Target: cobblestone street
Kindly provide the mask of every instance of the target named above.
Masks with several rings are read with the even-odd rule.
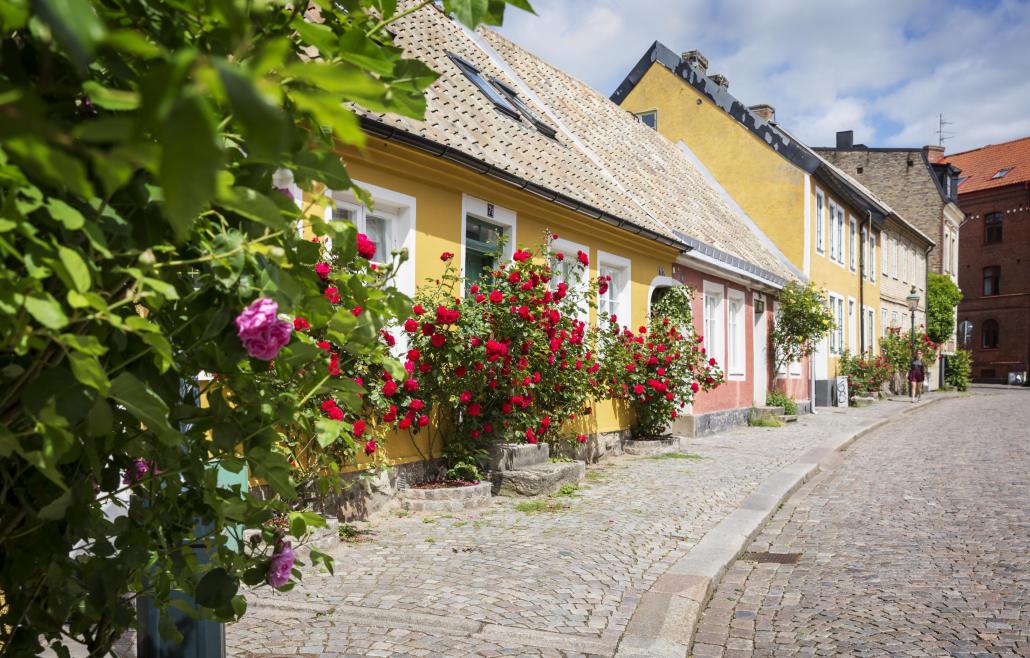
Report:
[[[550,497],[541,511],[519,507],[520,500],[498,498],[485,510],[445,516],[395,516],[374,524],[367,542],[338,544],[331,549],[337,564],[337,575],[307,573],[298,589],[282,596],[263,589],[249,595],[250,609],[242,621],[226,629],[230,655],[272,654],[291,655],[612,655],[641,596],[661,574],[773,473],[831,435],[846,435],[908,408],[908,404],[885,402],[867,408],[825,412],[783,428],[744,428],[688,442],[679,458],[617,458],[590,469],[585,484],[572,495]]]
[[[792,496],[752,544],[750,552],[800,553],[796,565],[739,560],[726,573],[702,618],[693,647],[694,657],[825,655],[872,656],[1030,656],[1030,395],[1024,390],[974,389],[974,393],[902,418],[858,440],[834,469],[819,474]]]

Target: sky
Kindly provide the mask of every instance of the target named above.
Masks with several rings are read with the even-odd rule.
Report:
[[[914,147],[938,143],[938,114],[947,122],[945,148],[950,153],[1030,135],[1030,0],[969,1],[941,0],[760,0],[531,0],[536,16],[508,8],[501,32],[524,48],[609,96],[656,39],[677,53],[698,48],[709,60],[708,74],[721,73],[729,79],[729,92],[747,105],[767,103],[776,107],[777,121],[810,146],[833,146],[837,130],[854,130],[856,144]]]

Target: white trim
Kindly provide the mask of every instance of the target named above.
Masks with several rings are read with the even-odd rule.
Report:
[[[804,177],[804,240],[803,263],[803,270],[806,275],[810,275],[811,267],[811,256],[813,235],[811,217],[811,176],[807,172]]]
[[[630,259],[607,252],[597,250],[597,277],[601,276],[602,266],[619,271],[622,279],[621,288],[618,292],[618,302],[621,312],[617,315],[628,315],[627,322],[631,327],[633,322],[632,291],[632,272]],[[598,308],[600,313],[600,298]]]
[[[577,251],[586,253],[590,262],[590,249],[588,245],[570,241],[563,238],[550,241],[548,256],[556,252],[564,253],[564,262],[576,263],[578,268]],[[583,272],[578,282],[564,282],[571,288],[582,294],[589,288],[590,276],[590,265],[583,267]],[[589,305],[577,309],[577,318],[584,322],[589,322]],[[555,266],[552,262],[552,281],[560,278],[553,275]],[[584,304],[588,301],[584,298]]]
[[[746,296],[744,291],[731,288],[727,288],[725,303],[726,303],[726,363],[725,368],[727,379],[733,381],[742,381],[746,379],[747,364],[746,343],[746,328],[745,324],[747,313]],[[730,334],[732,309],[731,304],[739,301],[740,307],[739,316],[736,323],[736,334]],[[730,364],[730,347],[732,343],[738,355],[739,362]]]
[[[858,243],[859,232],[856,218],[849,213],[847,224],[848,231],[847,260],[848,267],[852,272],[856,272],[858,267],[858,260],[860,247]]]
[[[726,293],[724,284],[703,280],[702,315],[702,323],[704,339],[704,346],[709,357],[715,359],[717,364],[725,370],[726,363]],[[714,338],[709,330],[707,300],[709,296],[718,299],[717,310],[712,318],[713,322]],[[718,343],[713,342],[717,339]]]
[[[816,215],[815,221],[816,225],[815,235],[816,235],[815,249],[817,254],[824,257],[827,255],[826,244],[826,233],[827,227],[825,221],[827,210],[827,201],[826,196],[822,189],[816,186],[815,191]]]
[[[847,340],[848,338],[847,350],[855,355],[858,344],[858,327],[852,315],[853,310],[858,308],[857,299],[848,295],[845,308],[845,312],[847,323]]]
[[[509,229],[508,238],[503,248],[504,255],[510,259],[514,252],[516,241],[516,233],[517,217],[515,212],[509,209],[498,206],[478,198],[463,194],[462,201],[460,224],[460,253],[459,270],[462,277],[466,274],[464,270],[466,257],[466,218],[470,215],[482,221],[495,224]]]

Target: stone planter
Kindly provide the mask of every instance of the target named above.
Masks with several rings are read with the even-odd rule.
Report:
[[[615,431],[589,435],[586,442],[573,444],[565,442],[552,446],[557,457],[564,457],[591,464],[597,463],[604,459],[623,454],[623,445],[630,435],[628,430]]]
[[[490,503],[492,483],[484,481],[473,485],[437,488],[407,488],[400,490],[398,495],[403,509],[410,511],[439,513],[458,512],[469,509],[482,508]]]
[[[565,484],[576,484],[585,476],[585,464],[581,462],[550,462],[550,446],[546,442],[536,444],[496,444],[491,447],[490,464],[490,476],[493,493],[497,495],[522,496],[533,496],[550,494],[560,490]]]
[[[675,452],[680,449],[680,441],[678,437],[674,436],[666,436],[657,439],[637,440],[629,440],[624,443],[623,449],[626,454],[640,456],[647,456]]]
[[[498,443],[491,446],[489,467],[490,471],[510,471],[519,470],[548,463],[550,458],[550,447],[549,443],[525,444]]]

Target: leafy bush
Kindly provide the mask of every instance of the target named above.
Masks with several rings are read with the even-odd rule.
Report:
[[[905,382],[912,363],[912,340],[911,333],[902,331],[900,327],[890,327],[880,340],[880,355],[890,365],[890,377],[894,377],[895,392],[904,390]],[[920,330],[915,333],[915,347],[923,352],[923,362],[927,368],[932,367],[937,361],[941,345],[933,341],[925,331]]]
[[[927,275],[927,333],[934,342],[941,343],[947,341],[955,330],[955,310],[963,298],[962,292],[949,276],[932,272]]]
[[[785,415],[797,415],[797,405],[794,399],[782,391],[770,391],[767,395],[766,406],[783,407]]]
[[[888,360],[882,355],[875,358],[867,358],[851,354],[846,351],[840,356],[838,368],[840,374],[848,377],[849,397],[849,403],[856,395],[869,396],[878,394],[891,375],[892,367]]]
[[[479,469],[475,464],[464,462],[457,462],[446,471],[446,478],[449,480],[458,480],[470,482],[478,482],[482,479]]]
[[[516,249],[512,262],[499,265],[470,280],[462,279],[450,253],[440,256],[448,264],[439,281],[422,287],[404,327],[411,347],[406,367],[419,373],[419,391],[433,407],[451,454],[462,455],[472,447],[497,442],[519,442],[558,441],[565,421],[590,411],[589,401],[596,388],[599,365],[591,346],[593,335],[578,316],[596,302],[597,284],[586,281],[587,254],[551,254],[547,248],[539,247],[532,250]],[[552,263],[563,262],[565,281],[557,281]],[[459,292],[467,288],[468,294],[462,299]]]
[[[790,282],[781,290],[777,299],[778,311],[770,338],[775,354],[777,370],[809,357],[815,350],[819,341],[835,326],[832,315],[825,303],[825,294],[812,283],[803,285],[795,282]]]
[[[968,390],[971,378],[972,364],[972,354],[970,350],[958,349],[954,354],[947,357],[945,375],[945,380],[947,384],[954,387],[960,391],[964,391]]]
[[[246,610],[240,583],[289,589],[300,572],[286,533],[298,540],[321,516],[288,510],[297,488],[284,442],[354,449],[366,403],[355,377],[404,372],[378,336],[408,303],[387,284],[394,265],[373,271],[351,224],[323,221],[320,206],[301,210],[289,192],[317,190],[313,204],[325,204],[324,187],[343,190],[352,186],[335,148],[365,140],[351,104],[419,119],[424,115],[424,90],[437,75],[392,45],[388,26],[397,16],[395,4],[362,0],[318,4],[318,25],[307,22],[306,4],[263,3],[39,2],[8,0],[0,11],[2,26],[0,176],[2,268],[0,272],[0,598],[0,644],[9,655],[38,655],[45,640],[61,656],[67,639],[85,644],[90,655],[101,656],[134,620],[133,600],[146,595],[162,608],[179,592],[195,597],[206,616],[228,621]],[[504,4],[449,0],[443,8],[468,24],[497,20]],[[297,238],[297,225],[306,215],[315,236],[333,238],[331,285],[315,270],[323,246]],[[214,468],[264,480],[272,495],[265,500],[217,481]],[[329,355],[308,330],[324,333]],[[194,544],[201,544],[208,560],[196,560]],[[170,622],[161,630],[166,638],[178,636]],[[339,413],[320,407],[331,397]],[[311,560],[332,564],[315,550]],[[113,519],[105,507],[127,512]]]
[[[714,359],[707,357],[702,336],[693,337],[682,332],[673,320],[652,313],[650,330],[642,325],[635,333],[610,321],[600,334],[600,348],[604,356],[604,381],[610,384],[610,393],[613,398],[628,401],[634,413],[635,420],[631,431],[635,437],[648,438],[660,436],[683,407],[693,402],[696,393],[713,389],[723,382],[723,372]],[[689,304],[689,291],[686,295]]]

